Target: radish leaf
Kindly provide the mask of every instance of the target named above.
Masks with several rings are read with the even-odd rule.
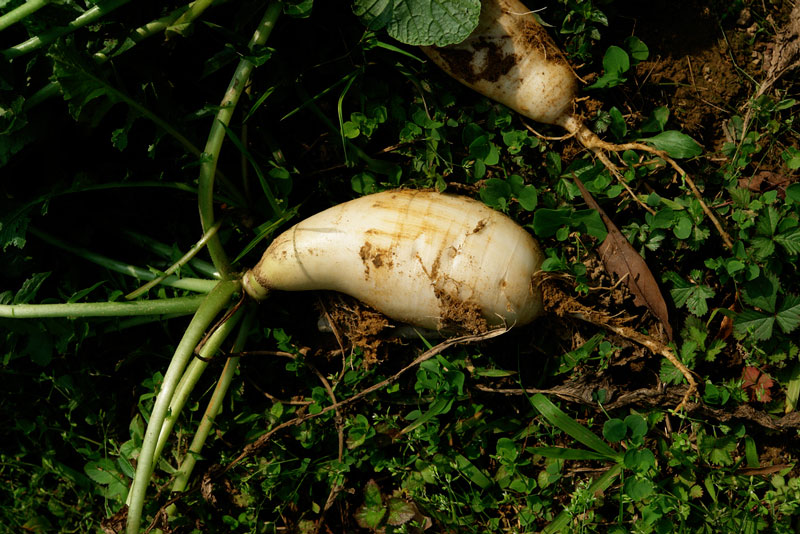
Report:
[[[385,27],[390,36],[406,44],[422,46],[430,45],[443,46],[460,42],[467,38],[477,25],[480,12],[481,0],[354,0],[354,12],[370,30],[376,31]]]

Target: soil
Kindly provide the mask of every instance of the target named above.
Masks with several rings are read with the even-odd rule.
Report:
[[[725,123],[734,115],[745,113],[740,107],[756,91],[756,85],[766,79],[765,60],[772,48],[771,36],[760,29],[771,26],[776,30],[788,21],[792,6],[789,2],[779,1],[766,4],[745,3],[745,7],[736,12],[731,12],[731,2],[691,0],[680,4],[663,0],[648,2],[626,2],[618,5],[620,19],[612,26],[619,31],[626,31],[639,37],[650,49],[650,57],[636,67],[636,84],[627,86],[625,106],[630,114],[643,119],[642,111],[666,105],[681,129],[702,143],[707,151],[718,152],[729,137]],[[625,19],[630,25],[623,28]]]

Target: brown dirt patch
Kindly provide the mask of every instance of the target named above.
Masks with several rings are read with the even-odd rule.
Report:
[[[761,83],[766,77],[765,64],[772,47],[770,29],[775,30],[788,20],[791,5],[787,1],[765,4],[749,2],[737,13],[730,2],[691,0],[678,4],[665,0],[654,0],[650,2],[625,2],[616,4],[618,12],[614,31],[627,32],[611,37],[617,43],[632,33],[643,40],[650,50],[650,57],[635,68],[636,83],[624,87],[626,111],[635,119],[643,120],[655,106],[668,106],[672,123],[699,141],[710,151],[719,151],[730,138],[726,131],[726,122],[734,115],[742,115],[745,111],[742,107],[755,92],[756,83]],[[629,27],[623,27],[625,19],[631,22]]]
[[[369,367],[375,364],[385,355],[387,338],[384,334],[385,330],[391,326],[390,321],[382,314],[355,299],[342,294],[330,293],[323,296],[322,311],[326,314],[337,337],[346,339],[350,346],[343,348],[360,347],[363,352],[365,366]]]
[[[449,331],[465,332],[472,334],[478,334],[485,333],[488,329],[487,321],[483,316],[480,308],[478,304],[473,302],[461,300],[446,292],[436,288],[434,288],[435,294],[440,302],[440,318],[442,330]]]

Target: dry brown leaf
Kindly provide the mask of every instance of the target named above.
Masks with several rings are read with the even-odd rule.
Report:
[[[793,464],[778,464],[769,466],[754,468],[745,468],[737,470],[737,474],[744,476],[766,476],[780,471],[789,468],[793,467]]]
[[[624,278],[628,287],[634,296],[634,303],[640,306],[646,306],[659,320],[663,324],[668,337],[671,341],[673,335],[672,328],[669,322],[668,309],[659,287],[648,266],[641,256],[630,244],[624,236],[600,207],[578,178],[573,177],[587,205],[598,212],[607,228],[608,234],[598,250],[606,270],[614,274],[620,279]]]

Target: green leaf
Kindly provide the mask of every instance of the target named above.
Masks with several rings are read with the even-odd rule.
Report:
[[[666,359],[662,359],[659,374],[661,381],[670,385],[677,385],[682,383],[685,379],[681,371]]]
[[[392,17],[394,4],[394,0],[353,0],[353,11],[355,15],[359,17],[362,23],[369,29],[375,31],[382,29],[388,24]]]
[[[741,295],[744,302],[750,306],[759,308],[770,313],[774,313],[776,308],[779,285],[778,279],[773,276],[768,276],[762,275],[746,283],[743,288]]]
[[[800,203],[800,183],[795,183],[786,188],[786,198],[791,200],[796,203]]]
[[[728,436],[716,437],[700,434],[698,442],[701,452],[707,455],[710,462],[716,465],[731,465],[733,461],[731,454],[736,448],[736,439],[732,436]]]
[[[744,310],[735,317],[734,324],[734,330],[740,333],[746,333],[752,330],[754,337],[758,340],[765,340],[770,338],[772,334],[775,317],[771,315],[767,315],[753,310]]]
[[[28,225],[31,219],[26,215],[17,213],[7,218],[0,220],[0,246],[4,252],[10,246],[14,246],[20,249],[24,248],[26,241],[26,234]]]
[[[603,435],[609,442],[621,442],[626,436],[628,431],[628,427],[624,421],[616,418],[614,418],[605,422],[603,428]]]
[[[296,18],[305,18],[311,15],[314,0],[292,0],[291,2],[287,2],[284,6],[284,13],[289,16]]]
[[[788,147],[781,155],[787,166],[791,170],[795,170],[800,169],[800,151],[796,148],[792,147]]]
[[[477,25],[481,6],[480,0],[354,0],[354,12],[369,29],[376,30],[385,27],[390,36],[406,44],[418,46],[444,46],[461,42],[467,38]]]
[[[774,241],[782,246],[788,254],[793,255],[800,253],[800,227],[798,227],[786,232],[776,235]]]
[[[627,133],[627,126],[623,116],[619,109],[613,106],[609,111],[609,115],[611,119],[610,130],[613,135],[617,138],[620,139],[624,138]]]
[[[637,501],[644,499],[651,495],[654,489],[653,484],[649,479],[628,478],[624,483],[623,488],[625,492],[632,500]]]
[[[640,138],[639,141],[647,142],[656,148],[665,151],[670,156],[674,158],[690,158],[700,155],[703,151],[701,146],[693,139],[687,135],[675,130],[669,130],[652,137],[646,138]]]
[[[775,243],[772,238],[763,236],[756,236],[750,241],[754,254],[760,259],[766,259],[774,253],[775,249]]]
[[[647,422],[642,416],[635,414],[631,414],[625,417],[624,421],[630,432],[632,439],[640,439],[644,437],[648,430]]]
[[[25,304],[34,299],[43,282],[50,276],[51,272],[44,272],[42,273],[35,273],[30,278],[26,279],[14,297],[13,304]]]
[[[683,215],[679,217],[677,223],[673,229],[674,235],[679,239],[684,240],[690,237],[693,228],[693,224],[691,220],[688,216]]]
[[[70,44],[59,43],[50,47],[48,54],[53,62],[53,69],[52,80],[58,83],[65,101],[67,101],[70,113],[76,120],[80,117],[90,118],[93,123],[98,123],[103,116],[110,110],[113,104],[122,100],[121,93],[102,78],[94,64],[90,62]]]
[[[535,233],[540,237],[552,237],[561,226],[569,224],[571,219],[571,210],[565,208],[559,209],[553,209],[541,208],[534,213],[533,226]]]
[[[669,117],[669,109],[663,106],[653,110],[652,115],[641,125],[641,130],[646,133],[661,132],[663,131]]]
[[[622,74],[628,71],[630,67],[630,62],[628,54],[620,47],[612,45],[607,50],[603,59],[603,67],[605,72],[608,73]]]
[[[569,417],[542,394],[536,394],[529,400],[548,422],[560,429],[580,443],[609,458],[616,460],[621,455],[588,429]]]
[[[597,452],[580,449],[575,449],[560,447],[534,447],[526,449],[527,453],[536,454],[544,457],[568,460],[580,460],[584,461],[597,460],[609,460],[608,456]]]
[[[379,527],[384,517],[387,513],[387,508],[384,507],[381,492],[379,486],[374,480],[369,480],[364,489],[364,494],[365,500],[363,505],[357,510],[355,515],[357,523],[363,528],[376,529]]]
[[[407,523],[415,517],[417,511],[414,505],[398,497],[390,497],[387,502],[388,506],[388,511],[387,524],[397,526]]]
[[[708,310],[707,299],[712,298],[715,294],[714,290],[706,285],[692,284],[684,280],[676,273],[670,272],[664,277],[672,281],[675,287],[669,291],[675,303],[678,308],[685,306],[693,314],[700,317],[706,314]]]
[[[763,236],[773,236],[780,221],[780,213],[772,206],[768,206],[759,216],[756,223],[756,232]]]
[[[652,451],[648,449],[630,449],[625,453],[623,462],[626,468],[630,469],[638,473],[643,473],[655,466],[655,457]]]
[[[558,372],[560,374],[571,371],[574,367],[589,357],[604,338],[604,334],[596,334],[579,347],[566,353],[561,357],[561,361]]]
[[[497,455],[500,457],[501,461],[509,462],[513,462],[519,457],[519,449],[515,442],[509,438],[500,438],[497,442],[496,447]]]
[[[587,89],[597,89],[614,87],[626,81],[623,75],[630,69],[630,62],[628,54],[621,47],[611,45],[607,50],[604,56],[603,61],[604,73],[594,83],[587,87]]]
[[[100,460],[88,462],[84,467],[84,471],[89,478],[102,485],[108,485],[119,479],[115,463],[109,459],[105,458]]]
[[[570,222],[572,227],[585,227],[586,232],[591,236],[596,238],[601,241],[605,239],[608,233],[608,231],[599,213],[593,209],[588,209],[586,210],[578,210],[573,213]]]
[[[464,474],[474,483],[482,489],[488,489],[492,484],[492,480],[465,457],[461,454],[457,454],[455,458],[457,466],[460,472]]]
[[[493,208],[501,210],[505,210],[508,205],[508,200],[511,196],[511,186],[504,180],[496,178],[489,178],[480,191],[480,198],[484,203]]]
[[[624,40],[625,47],[628,49],[632,58],[637,62],[646,60],[649,56],[649,49],[641,40],[634,36],[630,36]]]
[[[373,174],[366,172],[362,172],[352,176],[351,181],[351,188],[357,193],[364,195],[376,192],[377,188],[377,184]]]
[[[538,193],[536,189],[533,185],[526,185],[520,192],[517,198],[520,205],[525,211],[532,211],[538,206]]]
[[[775,318],[782,331],[787,334],[788,334],[800,326],[800,296],[792,294],[788,294],[785,298]]]

